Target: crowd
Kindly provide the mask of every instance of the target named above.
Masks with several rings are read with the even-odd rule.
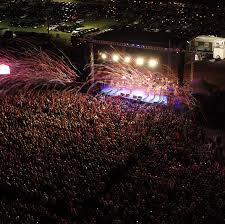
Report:
[[[224,223],[225,195],[225,185],[224,152],[221,139],[210,139],[202,128],[195,124],[192,112],[183,113],[168,106],[155,104],[146,105],[121,99],[120,97],[96,96],[66,92],[47,91],[40,93],[9,95],[0,98],[0,223],[9,223],[122,223]]]

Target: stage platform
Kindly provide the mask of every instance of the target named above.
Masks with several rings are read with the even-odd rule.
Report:
[[[120,96],[125,98],[139,101],[147,103],[157,103],[167,105],[168,103],[168,98],[167,96],[159,95],[151,93],[145,93],[144,91],[140,90],[134,90],[122,89],[118,89],[114,87],[107,86],[103,86],[105,87],[102,87],[100,92],[103,94],[113,96]]]

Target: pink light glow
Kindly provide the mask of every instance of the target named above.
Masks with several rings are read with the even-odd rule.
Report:
[[[125,98],[136,100],[138,99],[139,100],[143,102],[150,103],[160,103],[166,105],[168,104],[168,97],[164,95],[153,94],[151,93],[147,93],[142,90],[138,89],[137,91],[136,89],[130,90],[123,88],[124,89],[119,89],[112,87],[108,86],[102,88],[101,93],[112,96],[121,96]]]
[[[6,75],[10,74],[10,67],[9,66],[4,64],[0,64],[0,75]]]

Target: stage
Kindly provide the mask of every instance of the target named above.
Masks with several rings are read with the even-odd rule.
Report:
[[[141,90],[135,89],[131,90],[123,88],[124,89],[118,89],[114,87],[107,86],[103,86],[100,92],[103,94],[113,96],[120,96],[124,98],[129,99],[135,100],[147,103],[157,103],[167,105],[168,103],[168,97],[164,95],[159,95],[152,93],[147,93]]]

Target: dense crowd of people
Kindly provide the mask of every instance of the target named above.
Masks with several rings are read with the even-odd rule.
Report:
[[[118,97],[98,96],[94,97],[78,93],[45,91],[40,93],[9,95],[0,98],[0,217],[1,223],[140,223],[224,223],[225,195],[224,186],[225,182],[224,153],[221,138],[212,139],[208,138],[204,130],[195,123],[192,112],[181,112],[168,106],[156,104],[142,104],[125,100]]]

